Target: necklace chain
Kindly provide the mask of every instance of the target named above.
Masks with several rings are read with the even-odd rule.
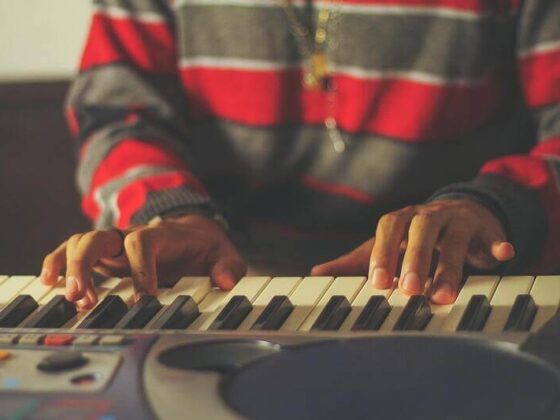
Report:
[[[328,113],[324,121],[328,136],[336,153],[343,153],[346,148],[346,140],[338,128],[334,113],[336,94],[335,86],[328,61],[328,52],[337,46],[332,37],[328,37],[332,23],[338,23],[335,11],[329,7],[324,7],[319,10],[314,34],[301,22],[296,13],[292,0],[281,0],[284,12],[288,21],[291,31],[294,35],[301,54],[306,59],[304,73],[303,84],[306,89],[314,90],[321,89],[326,95]]]

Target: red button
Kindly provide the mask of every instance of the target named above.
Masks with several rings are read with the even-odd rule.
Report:
[[[70,345],[73,341],[75,337],[70,335],[47,335],[44,340],[44,345],[47,346],[61,346]]]

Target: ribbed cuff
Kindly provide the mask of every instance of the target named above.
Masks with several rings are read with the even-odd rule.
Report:
[[[429,202],[443,199],[458,198],[469,198],[485,206],[495,214],[502,222],[509,241],[514,245],[516,253],[515,258],[501,266],[500,270],[501,274],[519,274],[525,272],[536,260],[542,254],[546,238],[547,222],[545,211],[536,191],[522,186],[496,174],[483,174],[468,182],[453,184],[436,191],[427,201]]]
[[[187,186],[183,186],[178,188],[160,191],[153,191],[148,193],[145,205],[131,217],[131,224],[145,224],[157,216],[167,217],[191,214],[201,214],[216,221],[220,224],[227,230],[228,226],[226,221],[217,209],[217,207],[212,200]]]

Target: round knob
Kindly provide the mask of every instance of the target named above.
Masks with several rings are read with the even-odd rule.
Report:
[[[73,351],[63,351],[51,354],[43,358],[37,366],[39,370],[47,372],[56,372],[78,368],[83,366],[89,362],[89,359],[84,356],[81,352]]]

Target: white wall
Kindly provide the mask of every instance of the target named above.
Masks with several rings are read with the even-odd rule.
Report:
[[[0,0],[0,83],[14,81],[30,81],[68,78],[76,71],[89,23],[90,5],[89,0]]]

